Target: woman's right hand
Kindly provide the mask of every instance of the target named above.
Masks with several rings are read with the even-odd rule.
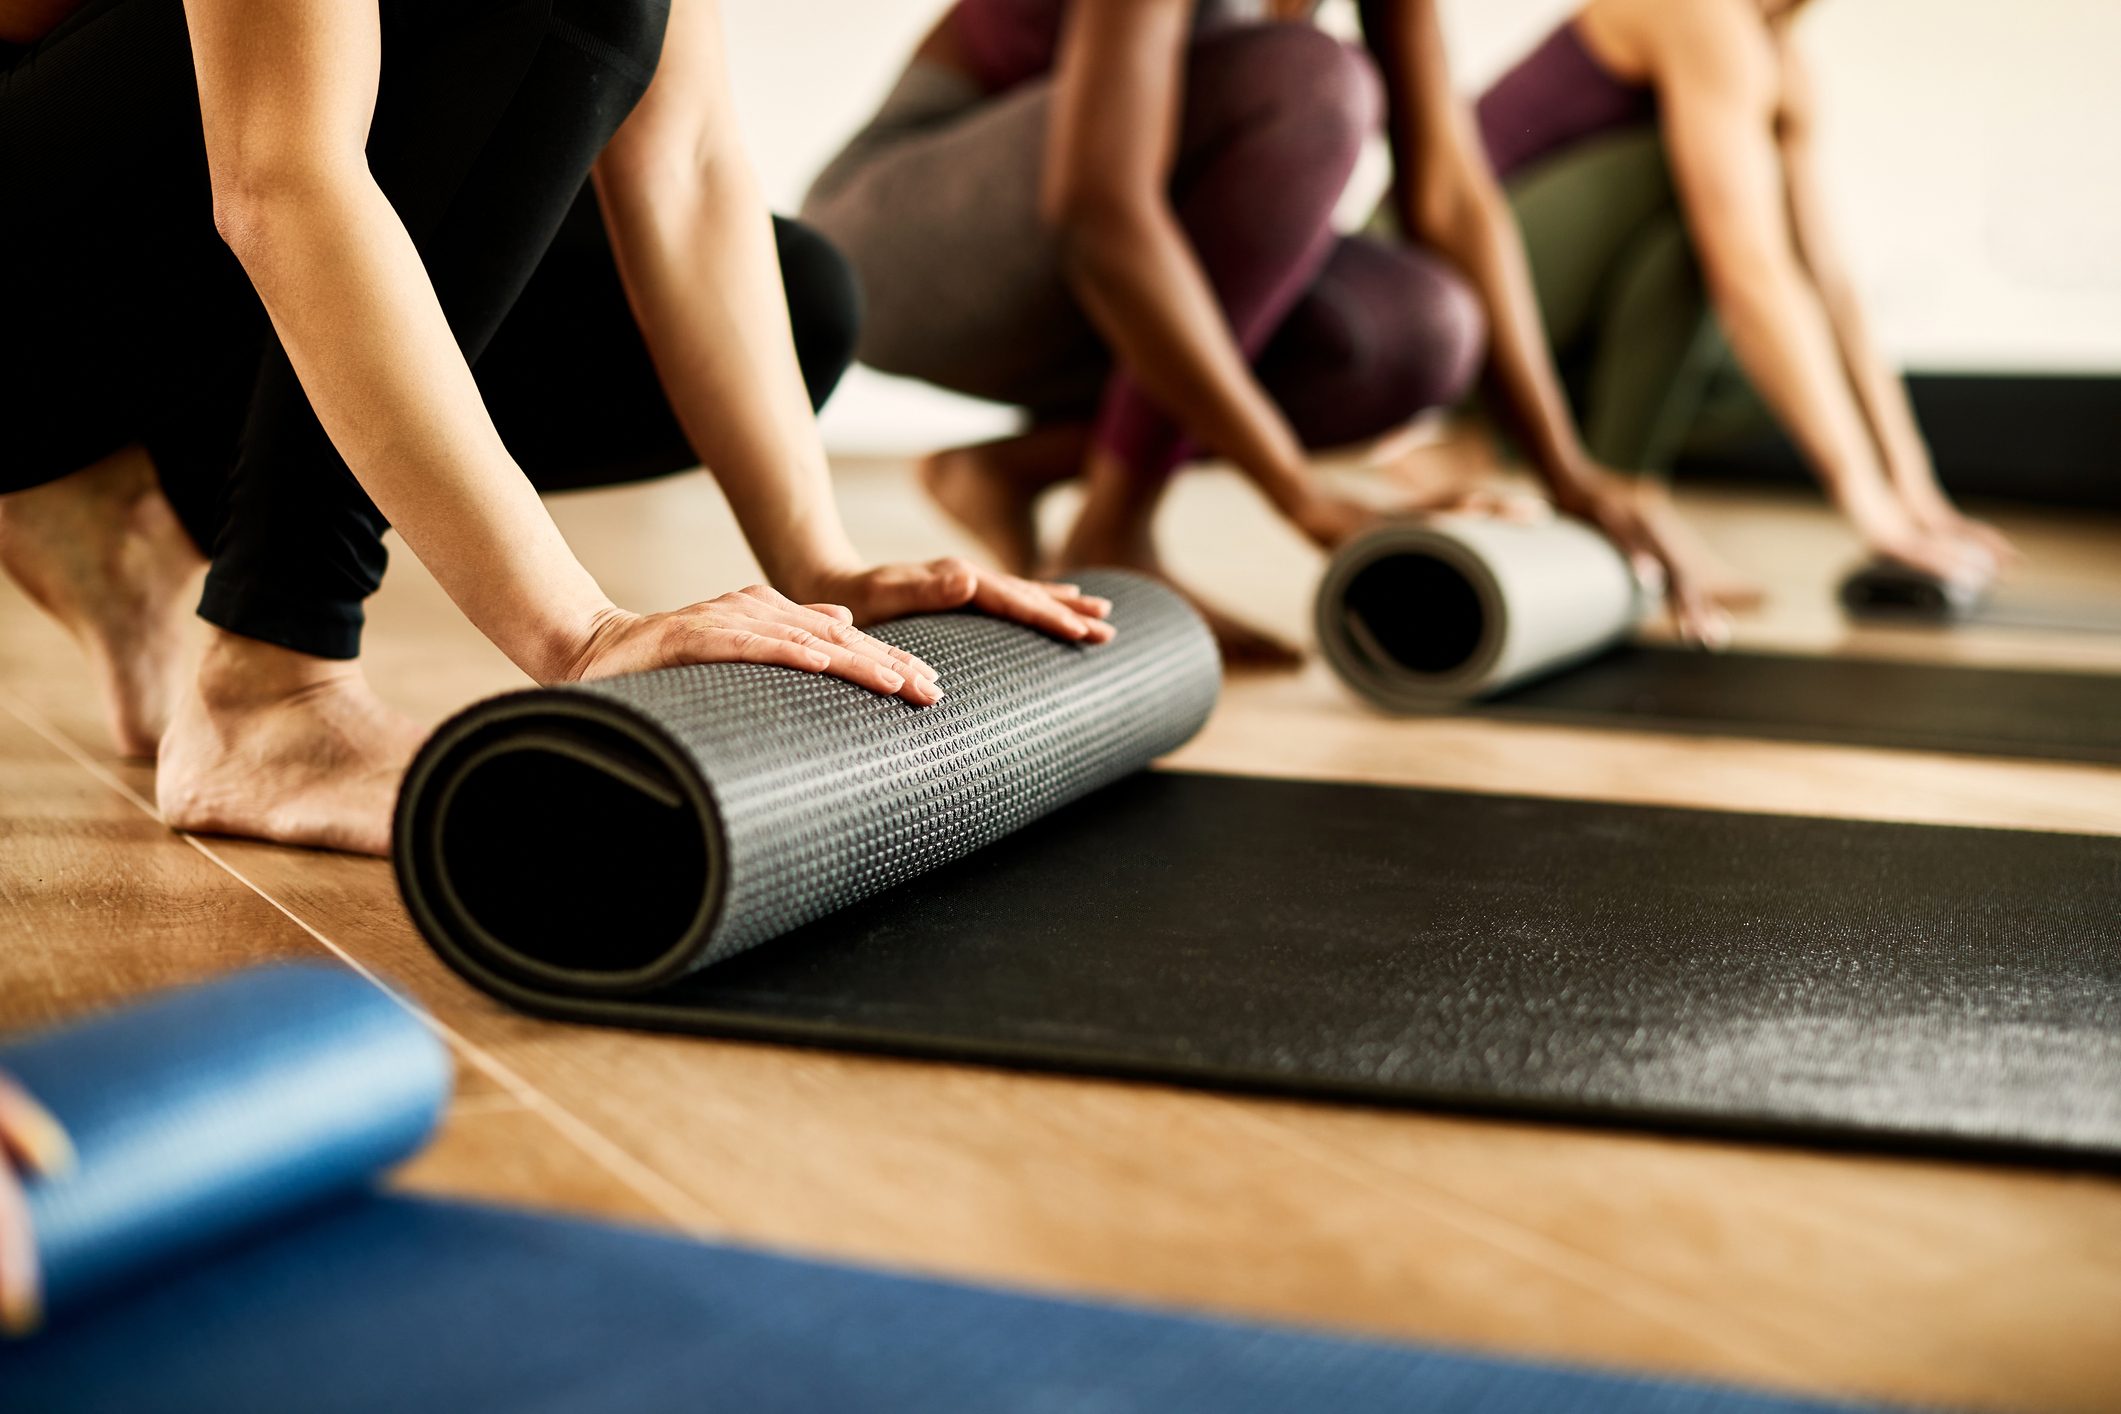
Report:
[[[41,1287],[34,1234],[27,1201],[18,1174],[58,1175],[73,1165],[73,1148],[65,1133],[50,1113],[4,1073],[0,1073],[0,1336],[29,1335],[41,1322]]]
[[[928,706],[944,697],[934,669],[919,659],[853,628],[849,609],[833,604],[798,604],[769,587],[757,585],[677,610],[643,615],[612,609],[597,621],[565,680],[580,681],[696,663],[727,662],[763,663],[836,676],[883,695],[898,696],[914,706]]]

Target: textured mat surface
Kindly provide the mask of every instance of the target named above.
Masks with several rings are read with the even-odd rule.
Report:
[[[1346,1098],[1891,1148],[2037,1155],[2104,1165],[2121,1158],[2121,839],[1757,816],[1157,772],[1135,777],[965,860],[649,995],[606,999],[504,987],[517,1005],[577,1019]]]
[[[1176,748],[1198,730],[1216,701],[1220,665],[1204,624],[1173,592],[1138,576],[1103,571],[1082,577],[1085,589],[1111,598],[1117,639],[1085,649],[976,614],[921,616],[884,626],[877,635],[935,666],[948,697],[922,710],[836,680],[757,664],[703,665],[488,700],[442,726],[413,763],[400,799],[393,849],[401,888],[416,922],[450,962],[471,977],[615,993],[667,981],[965,855]],[[628,915],[615,927],[611,879],[626,879]]]
[[[2121,676],[1944,666],[1904,662],[1732,652],[1712,655],[1661,647],[1630,647],[1464,710],[1483,715],[1569,723],[1955,753],[2121,764]]]
[[[78,1165],[66,1178],[32,1184],[29,1195],[47,1307],[60,1313],[247,1233],[366,1188],[378,1173],[415,1152],[433,1130],[450,1089],[450,1063],[441,1045],[417,1018],[372,984],[343,968],[281,967],[248,972],[212,986],[176,992],[69,1027],[0,1041],[0,1065],[62,1121],[77,1150]]]
[[[69,1293],[44,1332],[0,1347],[0,1409],[42,1413],[154,1410],[158,1414],[370,1414],[374,1411],[877,1411],[1399,1411],[1763,1411],[1819,1407],[1697,1385],[1602,1375],[1112,1306],[1057,1301],[706,1245],[620,1228],[471,1206],[376,1196],[367,1186],[426,1131],[445,1083],[446,1058],[415,1018],[351,972],[283,968],[240,977],[62,1032],[0,1045],[0,1057],[70,1128],[81,1162],[68,1178],[30,1183],[40,1253]],[[119,1255],[125,1276],[90,1294],[79,1278],[88,1251]],[[173,1225],[205,1214],[213,1240],[169,1242]]]
[[[0,1389],[12,1408],[48,1414],[151,1409],[158,1414],[370,1414],[386,1410],[511,1414],[693,1414],[697,1411],[1095,1411],[1099,1414],[1400,1414],[1411,1409],[1449,1414],[1622,1414],[1758,1414],[1823,1406],[1719,1388],[1516,1363],[1119,1307],[1071,1303],[691,1243],[624,1229],[465,1206],[373,1197],[184,1271],[19,1346],[0,1345]]]

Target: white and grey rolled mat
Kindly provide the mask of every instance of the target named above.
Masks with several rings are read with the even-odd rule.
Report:
[[[1625,639],[1646,610],[1645,598],[1626,560],[1601,534],[1578,522],[1561,518],[1526,524],[1470,516],[1389,523],[1350,542],[1330,562],[1318,592],[1315,615],[1320,648],[1333,669],[1359,693],[1390,711],[1443,709],[1492,696],[1588,659]]]

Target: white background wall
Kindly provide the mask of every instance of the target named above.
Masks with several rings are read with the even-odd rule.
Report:
[[[2121,0],[1818,0],[1802,21],[1805,43],[1817,61],[1831,185],[1840,224],[1887,344],[1911,366],[1932,370],[2084,371],[2121,367]],[[771,199],[784,211],[795,207],[810,176],[874,107],[945,0],[723,0],[745,127]],[[1569,0],[1443,0],[1460,86],[1475,93],[1568,12]],[[839,445],[893,444],[911,406],[904,394],[864,377],[835,405],[831,422]],[[993,412],[923,400],[917,404],[940,436],[995,426]]]

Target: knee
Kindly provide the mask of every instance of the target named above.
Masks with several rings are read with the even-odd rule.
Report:
[[[1309,24],[1287,23],[1258,26],[1246,33],[1254,52],[1246,56],[1247,81],[1276,117],[1330,140],[1351,162],[1382,121],[1384,101],[1382,82],[1374,65],[1364,53]]]
[[[862,308],[860,289],[851,265],[831,242],[808,226],[776,216],[774,230],[796,351],[813,407],[820,409],[853,359],[860,332]]]
[[[1344,258],[1355,269],[1338,298],[1362,312],[1348,320],[1359,332],[1345,340],[1353,351],[1348,372],[1388,407],[1380,412],[1380,426],[1394,425],[1427,410],[1454,405],[1470,394],[1487,355],[1488,327],[1484,308],[1469,283],[1448,263],[1421,249],[1360,247],[1354,253],[1367,259]]]
[[[1412,308],[1417,312],[1412,322],[1417,326],[1403,348],[1405,384],[1416,411],[1457,404],[1471,392],[1487,356],[1489,329],[1484,307],[1469,283],[1454,269],[1439,261],[1424,267]]]

